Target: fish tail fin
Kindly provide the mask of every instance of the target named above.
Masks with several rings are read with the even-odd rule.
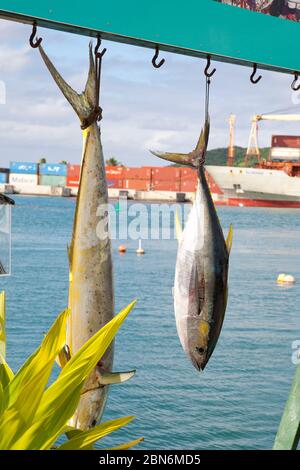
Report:
[[[169,161],[176,164],[187,166],[194,168],[198,168],[204,165],[205,161],[205,156],[207,148],[208,143],[210,126],[210,122],[209,117],[207,117],[196,146],[194,150],[186,154],[180,153],[159,152],[150,150],[153,155],[157,156],[162,159]]]
[[[231,223],[230,226],[228,234],[226,241],[227,250],[229,255],[230,255],[231,250],[232,246],[233,236],[233,227]]]
[[[179,243],[180,241],[181,240],[183,231],[182,226],[180,220],[180,214],[178,209],[177,208],[175,215],[175,225],[176,239],[177,239]]]
[[[39,51],[44,62],[55,82],[78,116],[83,125],[89,117],[90,118],[91,114],[97,105],[96,75],[96,71],[92,48],[92,44],[90,42],[89,49],[89,61],[90,63],[88,76],[84,92],[79,94],[65,81],[54,65],[45,52],[41,44],[39,47]]]

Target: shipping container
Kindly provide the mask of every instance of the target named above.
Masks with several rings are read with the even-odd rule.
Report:
[[[272,147],[289,147],[300,148],[300,136],[282,135],[273,135],[272,138]]]
[[[190,180],[194,181],[197,180],[197,170],[192,168],[180,168],[180,174],[181,180]]]
[[[133,179],[124,179],[123,182],[123,188],[125,189],[129,189],[142,191],[146,191],[150,190],[150,182],[149,180]]]
[[[8,183],[8,175],[9,177],[8,173],[4,173],[0,172],[0,184],[4,184]]]
[[[24,185],[22,184],[37,185],[38,183],[38,175],[36,174],[28,174],[10,173],[9,178],[9,183],[13,185],[19,185],[17,184]]]
[[[25,162],[16,162],[12,161],[14,162],[10,162],[10,172],[14,174],[22,174],[37,175],[38,173],[38,165],[37,163]]]
[[[66,176],[50,175],[40,175],[39,180],[39,185],[46,186],[55,186],[66,187],[67,181],[67,180]]]
[[[276,160],[299,161],[300,159],[300,148],[282,147],[273,147],[270,152],[270,156],[272,160]]]
[[[195,192],[197,187],[197,180],[190,181],[187,179],[185,180],[181,180],[180,187],[180,191],[185,192]]]
[[[152,168],[152,179],[158,181],[179,181],[180,177],[181,169],[177,167],[156,167]]]
[[[80,174],[81,166],[79,165],[70,165],[70,163],[67,167],[67,186],[70,187],[77,187],[79,186]]]
[[[170,191],[179,192],[181,191],[180,186],[180,181],[167,181],[153,180],[152,183],[152,188],[153,190],[162,191]]]
[[[123,188],[123,179],[107,179],[107,186],[108,188],[121,189]]]
[[[124,168],[124,172],[123,175],[124,179],[128,180],[132,179],[133,180],[146,180],[150,181],[151,177],[151,167],[142,167],[138,168]]]
[[[122,179],[124,175],[124,167],[122,166],[106,166],[106,174],[107,178],[112,179]]]
[[[49,176],[53,175],[62,176],[67,176],[67,165],[63,164],[56,164],[46,163],[44,164],[40,164],[39,167],[39,174],[42,175],[49,175]]]

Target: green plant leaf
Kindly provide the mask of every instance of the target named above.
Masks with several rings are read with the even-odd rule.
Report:
[[[107,450],[109,451],[114,450],[126,450],[130,449],[135,446],[139,444],[139,443],[144,441],[144,437],[141,437],[141,438],[131,441],[127,443],[122,444],[115,447],[106,449]]]
[[[58,354],[66,342],[66,324],[70,311],[67,309],[60,314],[51,327],[49,331],[43,340],[39,348],[34,352],[17,373],[9,385],[9,406],[12,405],[17,398],[21,390],[26,384],[26,383],[32,379],[33,375],[38,375],[44,367],[46,363],[51,362]]]
[[[52,358],[52,360],[45,364],[42,370],[40,370],[38,375],[33,375],[32,379],[25,383],[25,384],[21,389],[15,402],[3,414],[0,426],[0,448],[3,450],[9,450],[13,444],[31,425],[35,414],[45,390],[52,368],[54,364],[55,358]]]
[[[4,409],[5,405],[4,404],[4,396],[2,384],[0,381],[0,417],[2,416]]]
[[[42,399],[33,424],[14,445],[12,449],[50,449],[60,433],[64,432],[65,427],[67,422],[73,415],[79,402],[81,390],[87,377],[98,363],[109,346],[121,325],[135,304],[135,302],[133,302],[117,315],[91,338],[80,349],[65,366],[57,379],[46,391]]]
[[[0,355],[0,382],[2,385],[3,390],[7,387],[11,380],[13,379],[14,375],[12,371],[6,362],[4,358]]]
[[[105,422],[96,426],[92,429],[75,434],[71,439],[63,444],[56,449],[58,450],[87,450],[92,445],[100,439],[126,425],[134,419],[133,415]]]
[[[6,310],[5,293],[3,290],[0,294],[0,353],[5,359],[6,353],[6,324],[5,326],[6,318]]]

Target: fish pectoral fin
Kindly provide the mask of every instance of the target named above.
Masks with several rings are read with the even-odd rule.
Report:
[[[99,374],[99,383],[102,385],[109,385],[122,383],[127,381],[132,378],[135,374],[137,370],[131,370],[133,371],[119,372],[106,372],[100,371]]]
[[[71,355],[69,346],[66,343],[59,353],[56,359],[56,361],[59,366],[59,367],[63,368],[71,358]]]
[[[230,255],[231,250],[232,246],[233,236],[233,227],[231,223],[230,226],[228,234],[226,241],[227,250],[229,255]]]
[[[180,216],[178,208],[176,211],[175,218],[175,222],[176,238],[178,241],[179,242],[181,241],[182,237],[183,230],[182,227],[180,220]]]

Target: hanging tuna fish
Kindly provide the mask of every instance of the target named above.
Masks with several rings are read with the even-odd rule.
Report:
[[[209,120],[207,119],[195,150],[188,154],[177,154],[153,152],[153,154],[171,162],[196,168],[198,173],[198,184],[194,204],[189,215],[184,231],[179,236],[179,243],[176,266],[174,289],[174,308],[178,335],[184,350],[198,371],[204,369],[216,345],[223,323],[227,301],[227,288],[228,262],[232,239],[232,229],[230,228],[228,239],[226,244],[206,179],[204,168],[205,156],[209,133]]]
[[[99,126],[97,122],[101,119],[101,109],[99,105],[99,95],[101,64],[102,57],[105,50],[99,54],[100,40],[95,48],[95,61],[91,43],[89,50],[89,58],[90,64],[88,77],[84,92],[78,95],[63,79],[45,53],[39,42],[38,46],[41,56],[54,80],[80,119],[83,136],[83,149],[80,181],[75,214],[72,239],[69,251],[70,272],[69,305],[71,312],[67,335],[68,344],[60,354],[60,362],[62,366],[84,343],[114,317],[114,299],[112,265],[111,244],[109,236],[98,238],[97,233],[97,226],[99,222],[98,208],[107,206],[108,198],[104,160]],[[113,346],[111,346],[86,382],[82,395],[79,406],[71,424],[81,429],[86,429],[94,426],[101,417],[103,413],[108,391],[108,384],[123,382],[133,376],[135,371],[120,373],[111,373],[113,362]]]

